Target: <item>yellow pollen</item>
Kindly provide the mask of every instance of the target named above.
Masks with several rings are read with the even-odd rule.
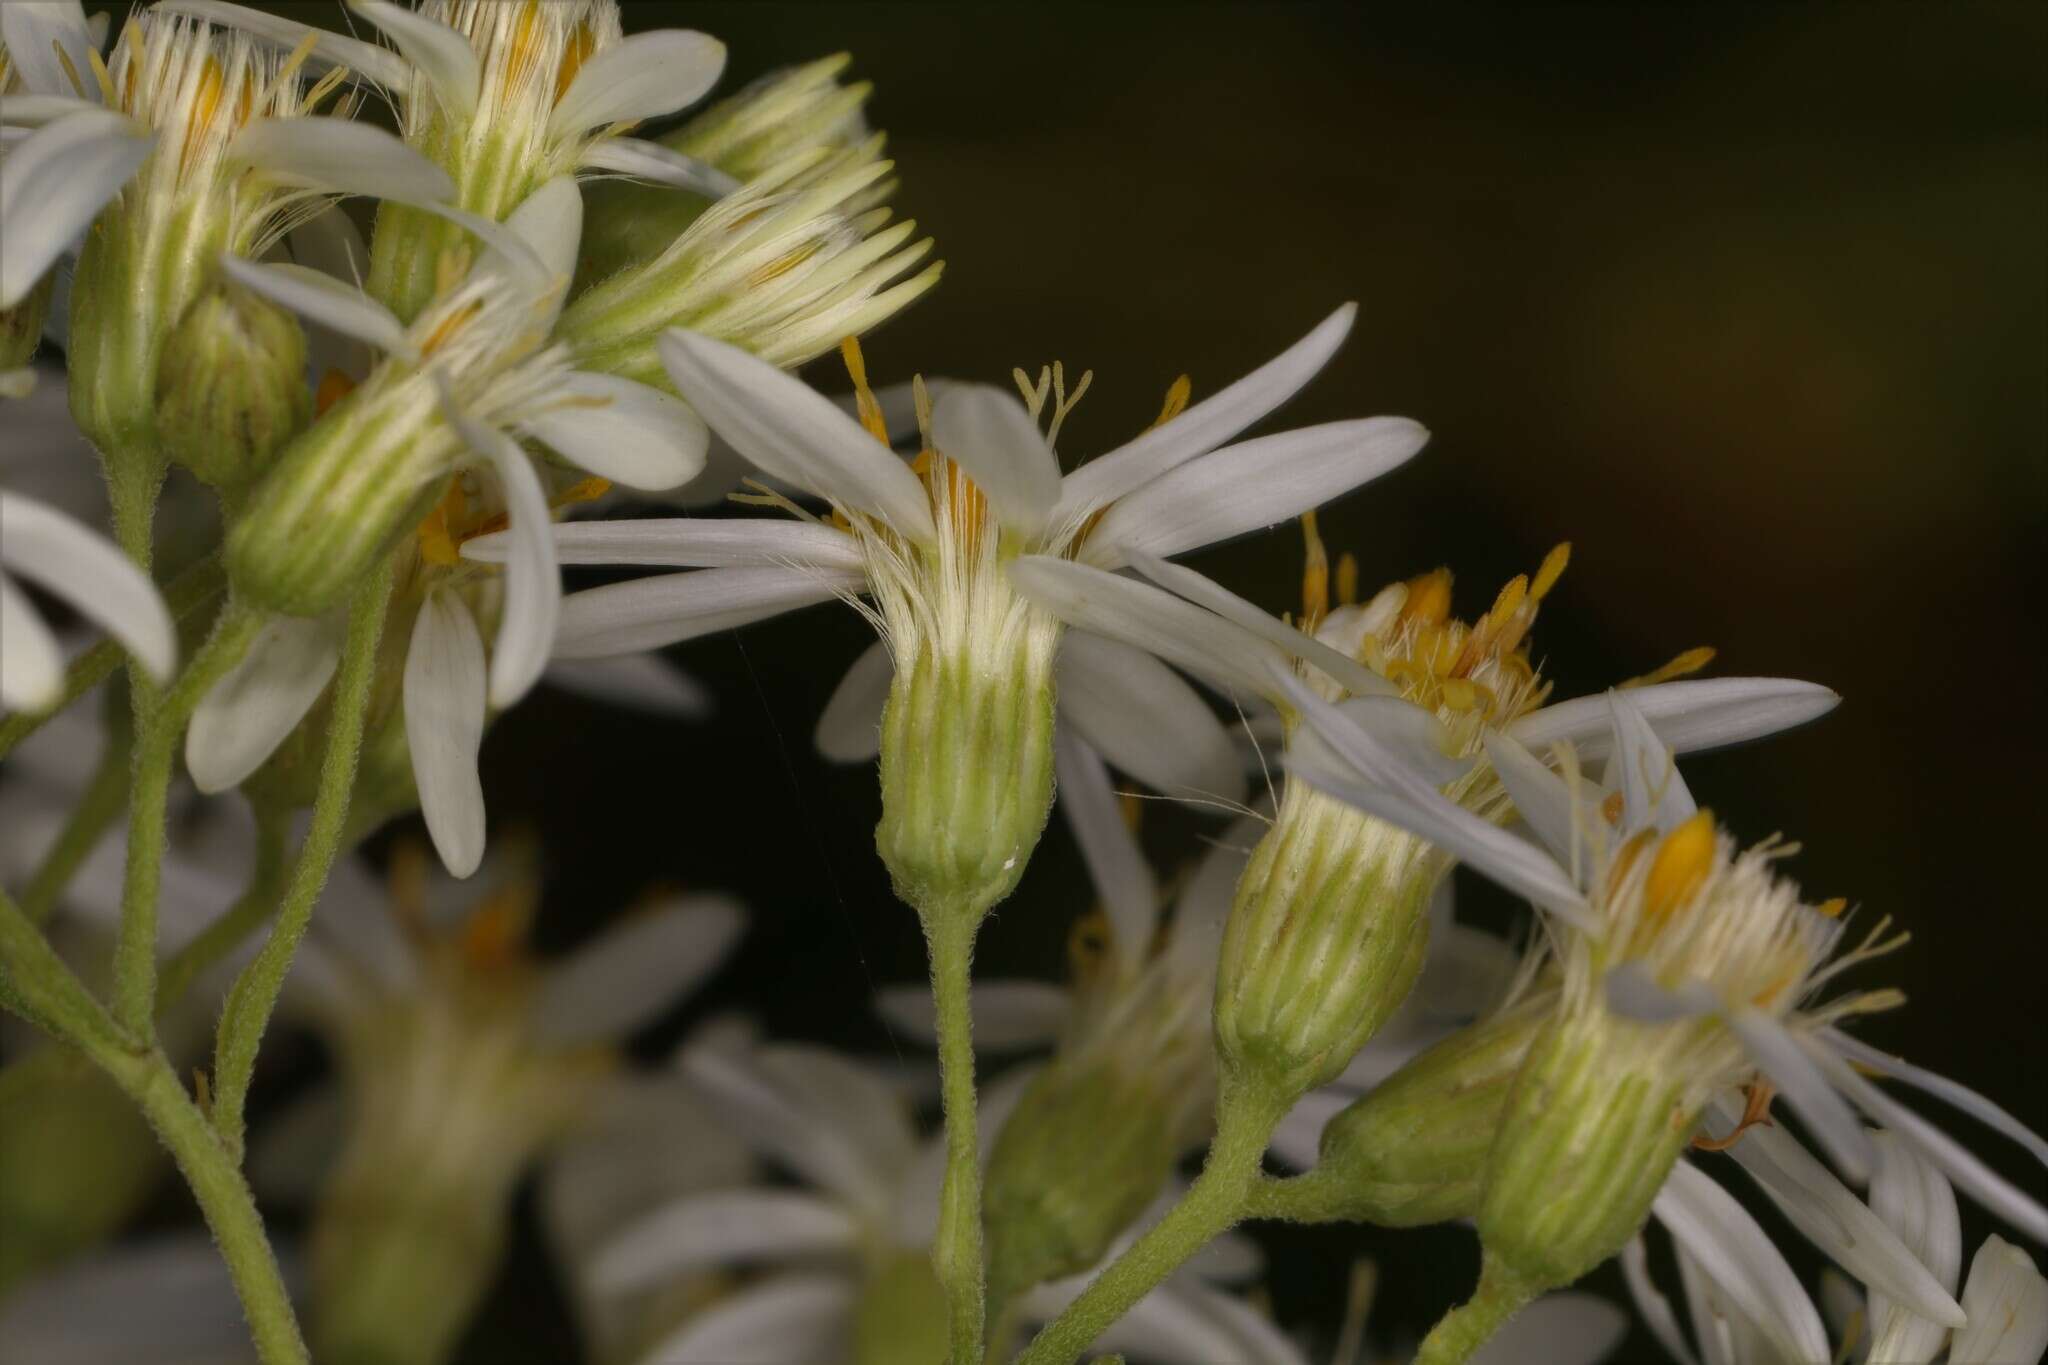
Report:
[[[890,445],[886,421],[880,405],[869,384],[863,353],[857,338],[849,335],[840,342],[840,352],[855,392],[858,419],[866,430],[885,446]],[[919,469],[914,472],[925,473],[926,469]]]
[[[1530,591],[1532,599],[1540,602],[1551,590],[1561,577],[1569,562],[1571,546],[1569,542],[1561,542],[1548,553],[1540,566]]]
[[[1337,566],[1336,581],[1336,591],[1339,604],[1345,606],[1355,605],[1358,600],[1359,567],[1355,556],[1347,551],[1340,555]]]
[[[1182,374],[1173,381],[1167,390],[1161,410],[1151,427],[1156,428],[1172,420],[1184,411],[1190,399],[1192,386],[1190,375]]]
[[[459,541],[454,528],[462,526],[466,513],[466,503],[459,476],[451,479],[442,497],[416,529],[422,560],[440,567],[452,567],[460,562]]]
[[[1621,792],[1612,792],[1600,804],[1600,812],[1610,826],[1618,826],[1624,812],[1624,800]]]
[[[531,922],[537,896],[534,888],[521,881],[491,894],[469,914],[462,927],[460,945],[462,956],[472,968],[484,971],[506,968],[523,959],[526,934]]]
[[[537,62],[539,15],[539,0],[526,0],[514,24],[506,66],[506,87],[516,89]]]
[[[1647,848],[1656,841],[1656,831],[1644,828],[1631,836],[1617,849],[1609,868],[1608,879],[1608,891],[1611,896],[1631,872],[1636,862]]]
[[[821,243],[812,242],[782,256],[751,273],[746,281],[749,288],[758,288],[785,274],[816,255],[821,248]]]
[[[558,510],[562,508],[594,501],[608,493],[612,485],[610,481],[598,476],[588,476],[569,486],[550,499],[550,506]]]
[[[1448,678],[1441,685],[1440,701],[1443,706],[1455,712],[1487,711],[1491,709],[1493,698],[1492,693],[1482,686],[1464,678]]]
[[[316,415],[323,415],[345,398],[355,389],[356,383],[349,375],[336,368],[329,368],[322,377],[315,394]]]
[[[1306,557],[1303,580],[1302,613],[1301,629],[1311,633],[1329,610],[1330,594],[1330,577],[1327,551],[1319,532],[1316,512],[1312,510],[1302,514],[1301,519],[1306,545]]]
[[[1625,689],[1649,686],[1692,674],[1707,666],[1717,654],[1714,648],[1704,646],[1688,650],[1651,672],[1622,682],[1619,687]]]
[[[554,101],[558,104],[573,82],[581,67],[596,48],[596,36],[587,24],[579,24],[568,43],[560,66],[557,73],[554,95]]]
[[[1700,810],[1666,835],[1648,872],[1644,888],[1645,918],[1653,925],[1661,923],[1682,908],[1706,879],[1715,855],[1716,837],[1712,814],[1706,810]]]
[[[1833,919],[1841,917],[1846,911],[1848,907],[1848,902],[1846,898],[1836,897],[1824,901],[1814,907],[1816,912],[1827,918]]]
[[[1403,620],[1430,626],[1440,625],[1448,619],[1451,602],[1452,575],[1449,570],[1441,568],[1410,579],[1407,584],[1408,591],[1401,613]]]

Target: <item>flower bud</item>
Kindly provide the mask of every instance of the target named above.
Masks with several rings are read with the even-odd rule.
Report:
[[[900,898],[922,914],[963,914],[971,925],[1014,888],[1040,838],[1052,800],[1054,709],[1050,638],[984,661],[971,651],[955,656],[920,650],[914,659],[900,661],[882,720],[880,756],[882,811],[875,842]]]
[[[1323,1131],[1315,1180],[1331,1197],[1330,1211],[1347,1219],[1391,1227],[1413,1226],[1473,1216],[1478,1207],[1488,1159],[1512,1083],[1535,1038],[1556,1005],[1549,994],[1462,1030],[1426,1051],[1327,1122]]]
[[[195,298],[169,335],[158,366],[156,417],[158,437],[169,457],[221,492],[239,493],[265,471],[276,455],[310,420],[313,400],[306,379],[305,337],[295,318],[240,286],[224,279]]]
[[[1406,997],[1420,969],[1427,948],[1427,904],[1449,861],[1424,841],[1292,780],[1271,828],[1259,842],[1241,878],[1223,942],[1216,998],[1216,1041],[1224,1068],[1257,1080],[1262,1090],[1296,1097],[1336,1077]]]
[[[1083,1271],[1099,1262],[1117,1236],[1148,1206],[1179,1160],[1180,1146],[1169,1119],[1174,1098],[1119,1068],[1112,1056],[1084,1069],[1055,1063],[1035,1079],[998,1135],[989,1162],[984,1193],[991,1293],[1000,1301],[1042,1282]]]

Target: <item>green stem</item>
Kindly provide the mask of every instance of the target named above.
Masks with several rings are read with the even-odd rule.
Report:
[[[1318,1168],[1294,1177],[1279,1179],[1262,1176],[1253,1182],[1245,1197],[1243,1216],[1248,1219],[1267,1219],[1303,1223],[1321,1223],[1356,1220],[1339,1211],[1343,1207],[1345,1192],[1338,1178]]]
[[[1490,1255],[1483,1256],[1481,1278],[1472,1298],[1465,1304],[1449,1311],[1433,1328],[1421,1344],[1414,1365],[1462,1365],[1517,1312],[1537,1296],[1538,1289]]]
[[[118,643],[107,639],[85,651],[68,667],[63,691],[55,707],[36,713],[17,712],[0,719],[0,758],[5,756],[49,719],[77,701],[115,672],[127,656]],[[179,574],[162,592],[173,620],[181,623],[218,596],[226,582],[217,557],[212,554]]]
[[[6,1004],[55,1036],[82,1045],[88,1042],[118,1050],[130,1045],[127,1037],[12,898],[0,891],[0,977]]]
[[[1243,1218],[1248,1196],[1259,1177],[1265,1148],[1289,1101],[1227,1076],[1217,1106],[1217,1130],[1201,1174],[1165,1217],[1098,1275],[1088,1288],[1038,1335],[1016,1359],[1015,1365],[1072,1365],[1098,1336],[1191,1256]]]
[[[284,812],[264,803],[256,807],[257,835],[254,866],[244,893],[201,932],[167,960],[162,970],[157,1006],[159,1018],[179,1001],[195,979],[230,953],[268,917],[284,888],[287,865],[285,854],[289,822]]]
[[[118,732],[109,733],[90,783],[20,896],[20,907],[31,923],[39,925],[45,922],[85,861],[120,816],[128,794],[132,746],[124,724]]]
[[[137,1037],[148,1037],[155,1013],[158,901],[166,839],[166,814],[170,780],[185,722],[212,687],[240,661],[263,621],[260,614],[231,600],[215,623],[214,630],[167,692],[159,693],[139,669],[131,670],[131,689],[135,695],[136,737],[130,793],[127,855],[120,919],[114,958],[114,1010],[127,1032]]]
[[[947,1158],[933,1258],[936,1275],[948,1294],[951,1365],[980,1365],[983,1349],[986,1293],[974,1061],[970,1004],[972,950],[979,917],[942,911],[921,915],[926,932],[935,1001]]]
[[[87,1049],[141,1109],[174,1159],[196,1199],[231,1274],[261,1361],[266,1365],[304,1365],[309,1359],[286,1289],[253,1198],[234,1151],[219,1137],[159,1049],[139,1054],[105,1046]]]
[[[235,981],[224,1004],[216,1038],[214,1126],[229,1149],[239,1155],[244,1139],[244,1109],[257,1051],[297,949],[342,842],[375,679],[377,652],[393,576],[387,559],[356,592],[333,691],[331,717],[309,832],[300,850],[269,938]]]

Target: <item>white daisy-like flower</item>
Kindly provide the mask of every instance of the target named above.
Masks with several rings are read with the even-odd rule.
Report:
[[[726,49],[715,39],[699,32],[667,29],[624,36],[615,0],[423,0],[415,8],[374,0],[352,0],[349,9],[376,27],[393,45],[387,49],[219,0],[169,0],[162,8],[230,25],[285,47],[309,43],[317,57],[351,69],[395,101],[402,136],[451,175],[459,208],[501,221],[545,182],[581,171],[622,172],[698,188],[707,183],[704,167],[658,144],[619,136],[625,126],[679,112],[709,92],[723,70]],[[459,231],[399,207],[386,212],[374,237],[369,291],[409,322],[437,296],[437,257],[461,243]]]
[[[383,358],[288,447],[257,487],[230,532],[226,562],[238,592],[279,612],[239,665],[200,703],[187,737],[186,760],[203,790],[222,791],[247,779],[292,732],[322,694],[337,665],[344,621],[336,606],[383,555],[401,554],[393,628],[408,630],[402,696],[414,779],[435,845],[452,871],[466,875],[482,858],[486,822],[475,762],[489,709],[511,706],[542,675],[555,634],[561,591],[548,528],[552,503],[579,500],[615,480],[641,488],[673,487],[701,467],[706,439],[703,425],[677,399],[630,381],[571,369],[566,351],[546,341],[575,257],[582,205],[573,180],[545,185],[516,210],[505,226],[542,265],[539,271],[495,250],[409,327],[367,296],[303,267],[229,261],[228,270],[248,286],[385,352]],[[504,524],[515,550],[500,576],[457,555],[464,538]],[[525,453],[511,431],[538,440],[600,479],[573,483]],[[486,666],[485,635],[494,628],[495,642]]]
[[[40,502],[0,490],[0,706],[11,711],[41,711],[55,705],[63,695],[66,659],[53,630],[45,623],[17,579],[34,583],[118,640],[154,680],[168,682],[177,658],[177,637],[170,617],[151,579],[113,545],[86,526]]]
[[[517,1184],[543,1154],[607,1111],[624,1074],[616,1045],[689,992],[721,963],[742,931],[743,914],[730,899],[709,895],[668,897],[634,913],[561,961],[538,960],[525,943],[539,887],[509,867],[481,897],[438,878],[418,855],[400,852],[387,896],[354,865],[337,865],[342,882],[325,897],[287,983],[287,1004],[331,1045],[338,1059],[337,1100],[316,1092],[301,1103],[324,1121],[296,1124],[295,1150],[267,1158],[271,1173],[297,1171],[284,1183],[318,1190],[310,1242],[316,1342],[375,1341],[398,1293],[410,1307],[387,1325],[408,1341],[446,1341],[467,1319],[502,1250]],[[381,1277],[380,1266],[396,1246],[419,1283],[401,1289]],[[320,1130],[332,1162],[320,1161]]]
[[[774,366],[706,337],[672,332],[661,345],[677,388],[755,469],[830,504],[832,518],[667,519],[566,524],[554,532],[561,562],[692,568],[572,594],[565,602],[558,657],[596,657],[654,649],[835,598],[867,601],[884,638],[853,664],[819,721],[818,741],[827,755],[854,762],[879,752],[881,715],[897,672],[930,655],[973,660],[975,671],[1006,676],[1020,666],[1047,683],[1057,660],[1059,716],[1119,767],[1165,793],[1235,799],[1244,782],[1228,733],[1190,686],[1139,649],[1112,639],[1061,635],[1058,619],[1015,594],[1006,571],[1024,553],[1062,554],[1113,568],[1134,554],[1175,555],[1291,517],[1382,474],[1419,451],[1427,433],[1401,417],[1335,422],[1229,445],[1233,437],[1280,406],[1322,368],[1348,332],[1355,310],[1348,304],[1270,363],[1185,412],[1170,402],[1166,419],[1122,447],[1062,476],[1052,446],[1066,407],[1042,383],[1028,406],[988,386],[948,384],[938,392],[926,438],[936,451],[909,467],[888,449],[879,405],[862,399],[863,423]],[[472,558],[502,558],[503,541],[488,537],[464,546]]]
[[[684,1075],[764,1157],[802,1179],[803,1187],[757,1186],[694,1196],[653,1207],[600,1253],[589,1271],[594,1282],[614,1292],[641,1289],[714,1268],[760,1267],[770,1272],[686,1320],[642,1357],[640,1365],[788,1365],[845,1360],[857,1340],[889,1360],[940,1362],[945,1353],[943,1295],[929,1263],[946,1154],[942,1139],[919,1141],[907,1102],[880,1071],[823,1049],[799,1045],[735,1046],[722,1041],[686,1050],[679,1058]],[[1256,1274],[1257,1252],[1237,1238],[1226,1238],[1140,1303],[1096,1344],[1145,1361],[1202,1361],[1207,1365],[1297,1365],[1301,1356],[1269,1321],[1210,1281]],[[992,1134],[1031,1077],[1027,1071],[1006,1077],[983,1093],[978,1122]],[[1020,1316],[1043,1322],[1074,1298],[1084,1279],[1044,1286],[1027,1297]]]

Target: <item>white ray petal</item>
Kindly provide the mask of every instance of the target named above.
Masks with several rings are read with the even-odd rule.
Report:
[[[856,1282],[851,1275],[819,1272],[778,1275],[731,1294],[692,1316],[638,1358],[639,1365],[825,1365],[854,1331]]]
[[[315,190],[376,197],[421,206],[453,199],[457,191],[447,172],[387,131],[366,123],[328,117],[279,119],[255,118],[237,134],[228,151],[229,158],[258,170],[277,183]]]
[[[1570,787],[1567,782],[1516,741],[1500,731],[1488,731],[1482,740],[1488,758],[1509,794],[1522,820],[1535,832],[1563,868],[1574,867],[1577,819]]]
[[[584,698],[655,716],[700,720],[715,709],[709,692],[693,678],[654,655],[639,654],[589,660],[557,660],[550,663],[542,678],[543,683]]]
[[[1695,813],[1698,808],[1678,771],[1675,756],[1626,692],[1611,690],[1606,694],[1615,749],[1610,769],[1617,770],[1624,801],[1623,827],[1632,831],[1646,828],[1671,829]]]
[[[405,725],[422,812],[437,851],[449,871],[458,878],[471,875],[481,862],[485,844],[485,807],[477,766],[486,710],[484,645],[468,606],[452,590],[430,592],[421,607],[407,651],[403,688]]]
[[[395,355],[408,356],[412,349],[403,326],[390,310],[353,285],[306,266],[283,263],[261,264],[223,253],[219,260],[224,271],[237,282],[331,330]]]
[[[502,614],[491,659],[489,699],[492,706],[504,709],[519,700],[539,679],[554,648],[563,603],[551,532],[552,525],[546,495],[528,457],[510,437],[468,419],[450,405],[444,392],[444,407],[466,444],[488,457],[506,500],[508,520],[506,579]]]
[[[1350,331],[1357,306],[1348,302],[1272,361],[1168,421],[1066,476],[1055,520],[1078,520],[1094,509],[1118,499],[1194,457],[1215,449],[1286,402],[1324,366]]]
[[[1970,1324],[1956,1333],[1949,1356],[1950,1365],[2001,1365],[2039,1362],[2048,1350],[2048,1278],[2043,1278],[2025,1252],[1995,1235],[1988,1237],[1973,1259],[1962,1302]]]
[[[1060,495],[1061,482],[1057,459],[1033,419],[1016,395],[985,384],[960,384],[949,387],[935,403],[932,418],[933,443],[942,454],[960,466],[985,494],[1001,525],[1030,538],[1042,532]]]
[[[907,536],[929,543],[935,534],[927,491],[902,460],[827,399],[790,375],[740,349],[701,335],[672,329],[657,344],[663,363],[682,397],[739,453],[762,470],[854,510],[878,515]]]
[[[151,1365],[253,1365],[256,1359],[225,1263],[204,1232],[153,1235],[144,1241],[99,1252],[14,1288],[0,1311],[0,1341],[7,1345],[7,1359],[25,1365],[105,1365],[109,1362],[147,1362]],[[0,11],[15,8],[11,0]]]
[[[624,1293],[655,1288],[694,1273],[762,1262],[850,1253],[856,1250],[861,1229],[847,1211],[816,1195],[783,1189],[745,1188],[694,1194],[655,1209],[631,1223],[598,1252],[590,1271],[594,1285],[606,1293]]]
[[[583,202],[580,189],[573,176],[559,175],[528,194],[506,219],[504,225],[530,252],[543,270],[539,281],[549,299],[535,327],[545,332],[558,315],[575,272],[583,228]],[[518,284],[531,263],[526,259],[508,260],[497,248],[485,251],[473,273],[491,272]]]
[[[1141,846],[1127,825],[1103,759],[1085,743],[1063,730],[1056,735],[1055,751],[1058,804],[1079,845],[1097,897],[1109,921],[1111,955],[1135,971],[1150,950],[1159,915],[1160,890]]]
[[[1685,980],[1676,988],[1668,988],[1659,982],[1649,968],[1639,961],[1627,961],[1609,970],[1603,980],[1605,1008],[1619,1016],[1645,1023],[1656,1024],[1671,1023],[1718,1013],[1721,1002],[1704,982],[1694,979]]]
[[[1087,541],[1090,561],[1117,568],[1127,547],[1165,558],[1288,520],[1333,500],[1399,466],[1420,451],[1428,438],[1427,430],[1407,418],[1380,417],[1318,425],[1243,442],[1194,459],[1111,504]]]
[[[1823,1363],[1831,1358],[1825,1327],[1790,1266],[1755,1221],[1716,1182],[1685,1161],[1678,1162],[1651,1207],[1686,1252],[1739,1312],[1751,1319],[1790,1360]]]
[[[56,704],[62,697],[65,669],[64,655],[55,635],[39,617],[28,597],[0,574],[0,705],[9,710],[39,712]]]
[[[1367,734],[1397,762],[1431,786],[1443,787],[1471,770],[1473,761],[1447,754],[1448,734],[1434,713],[1398,697],[1377,696],[1352,697],[1335,704],[1335,709],[1356,727]],[[1317,762],[1321,743],[1312,727],[1301,730],[1293,741],[1297,757]]]
[[[744,929],[744,915],[737,903],[724,897],[679,897],[636,914],[614,926],[549,971],[531,1010],[535,1038],[550,1046],[577,1047],[625,1038],[692,990],[724,960]]]
[[[1745,1132],[1727,1153],[1749,1174],[1802,1234],[1873,1291],[1881,1290],[1923,1317],[1958,1326],[1963,1318],[1952,1296],[1953,1275],[1945,1288],[1901,1239],[1792,1134],[1772,1125],[1756,1125]],[[1716,1102],[1717,1133],[1732,1132],[1740,1113],[1726,1100]]]
[[[109,542],[79,522],[41,503],[0,491],[0,564],[18,576],[35,582],[119,641],[155,680],[167,680],[176,663],[178,641],[169,615],[149,577]]]
[[[866,762],[879,754],[881,720],[893,679],[893,661],[885,642],[877,641],[864,650],[842,678],[821,713],[813,738],[820,753],[829,760],[843,763]]]
[[[558,560],[561,564],[708,568],[813,566],[843,572],[861,572],[864,561],[850,536],[824,523],[767,518],[735,517],[572,522],[555,525],[553,535]],[[505,533],[497,532],[471,539],[462,546],[463,557],[480,562],[502,563],[505,552]]]
[[[711,89],[724,69],[726,47],[714,37],[693,31],[668,29],[633,34],[586,60],[553,109],[547,129],[552,136],[572,135],[607,124],[659,118],[689,106]]]
[[[857,571],[781,566],[714,569],[656,576],[587,590],[564,598],[556,646],[556,657],[576,659],[645,651],[744,625],[860,590],[866,579]]]
[[[610,171],[719,199],[739,189],[743,182],[710,164],[685,155],[659,143],[625,137],[610,137],[594,143],[585,153],[580,163],[581,168]]]
[[[1548,1365],[1599,1365],[1610,1358],[1628,1332],[1628,1317],[1607,1300],[1588,1293],[1562,1292],[1545,1294],[1513,1317],[1500,1331],[1469,1358],[1468,1365],[1521,1365],[1540,1359]]]
[[[1005,1052],[1031,1049],[1051,1044],[1073,1011],[1072,997],[1064,988],[1042,981],[993,979],[976,981],[971,1002],[974,1045],[979,1052]],[[891,1027],[924,1046],[936,1045],[936,1007],[928,984],[884,987],[876,993],[876,1010]]]
[[[1681,1365],[1697,1365],[1697,1361],[1686,1342],[1675,1312],[1667,1296],[1657,1289],[1649,1274],[1646,1247],[1639,1233],[1624,1248],[1619,1258],[1632,1300],[1658,1343],[1670,1357]]]
[[[445,113],[456,121],[466,120],[476,111],[481,75],[477,57],[467,38],[448,26],[403,7],[380,0],[351,0],[351,8],[389,36],[404,58],[422,72],[442,104]]]
[[[409,87],[412,69],[399,54],[372,43],[316,28],[226,0],[162,0],[153,8],[156,13],[182,14],[241,31],[284,49],[294,49],[311,33],[316,43],[310,66],[341,66],[388,91],[399,94]]]
[[[2039,1161],[2048,1166],[2048,1142],[2003,1108],[1965,1086],[1864,1043],[1838,1029],[1830,1028],[1823,1032],[1826,1040],[1856,1063],[1915,1087],[1957,1108],[2022,1146]]]
[[[1755,739],[1806,723],[1832,710],[1842,700],[1834,691],[1815,683],[1775,678],[1681,679],[1630,690],[1629,697],[1667,746],[1682,754]],[[1611,726],[1604,694],[1594,694],[1538,709],[1510,725],[1507,732],[1534,752],[1543,752],[1558,741],[1571,741],[1587,760],[1606,756],[1611,747]]]
[[[4,44],[18,76],[30,92],[42,95],[80,94],[89,99],[97,97],[89,55],[96,49],[79,0],[11,0],[0,8],[0,44]],[[85,84],[82,92],[73,87],[73,78]]]
[[[95,111],[72,114],[40,128],[10,148],[0,163],[0,308],[11,308],[33,289],[62,252],[87,229],[102,207],[120,191],[151,151],[155,137],[119,113]]]
[[[1115,768],[1140,780],[1162,795],[1235,804],[1245,796],[1246,775],[1230,733],[1196,691],[1168,667],[1144,651],[1099,635],[1078,631],[1063,635],[1058,663],[1058,704],[1061,721],[1070,725]]]
[[[237,787],[261,766],[307,715],[335,672],[341,652],[343,622],[336,616],[309,618],[274,616],[263,624],[242,660],[213,686],[195,709],[185,739],[185,760],[196,787],[203,793],[220,793]]]
[[[1867,1181],[1876,1157],[1868,1136],[1851,1107],[1789,1029],[1772,1016],[1755,1008],[1741,1007],[1731,1011],[1725,1018],[1761,1069],[1835,1163],[1855,1183]]]
[[[627,487],[644,491],[661,491],[681,486],[702,469],[709,440],[708,429],[687,404],[654,388],[615,376],[578,371],[569,373],[562,386],[565,402],[525,421],[522,428],[585,470]]]
[[[1910,1145],[1893,1134],[1880,1132],[1872,1137],[1878,1158],[1870,1189],[1870,1207],[1909,1247],[1915,1257],[1951,1293],[1957,1285],[1961,1267],[1962,1246],[1958,1206],[1947,1180]],[[1947,1324],[1924,1317],[1872,1287],[1868,1301],[1872,1340],[1869,1358],[1899,1365],[1928,1365],[1947,1342],[1950,1326],[1962,1325],[1961,1308]]]

